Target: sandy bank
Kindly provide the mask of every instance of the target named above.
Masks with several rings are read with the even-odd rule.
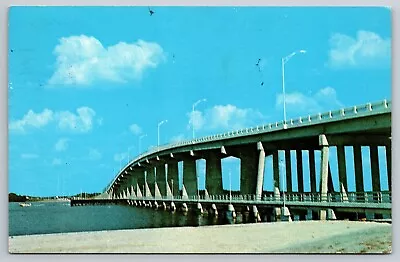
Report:
[[[277,223],[248,224],[213,226],[125,230],[58,234],[9,237],[9,253],[15,253],[288,253],[373,253],[386,253],[391,252],[392,239],[391,224],[383,223],[343,221],[303,221],[287,223],[283,222]]]

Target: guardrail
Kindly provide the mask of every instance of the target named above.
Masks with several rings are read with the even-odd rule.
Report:
[[[392,199],[391,192],[387,191],[381,192],[351,192],[344,194],[337,192],[324,194],[318,193],[288,193],[277,195],[269,194],[271,195],[263,195],[260,199],[255,195],[226,195],[192,196],[188,197],[178,196],[146,197],[136,197],[126,198],[126,199],[143,201],[183,200],[192,202],[205,201],[211,201],[226,202],[233,201],[237,203],[244,202],[242,203],[253,202],[285,202],[283,201],[292,202],[311,202],[309,203],[321,202],[365,203],[392,203]]]
[[[382,101],[344,108],[337,110],[311,115],[288,120],[287,122],[283,121],[261,125],[261,126],[252,127],[204,137],[194,139],[180,142],[162,145],[142,153],[126,164],[112,181],[107,188],[107,191],[115,181],[122,173],[127,168],[134,163],[154,153],[183,146],[224,140],[244,136],[270,132],[304,126],[319,124],[329,122],[342,120],[365,116],[388,112],[391,112],[392,102],[385,99]]]

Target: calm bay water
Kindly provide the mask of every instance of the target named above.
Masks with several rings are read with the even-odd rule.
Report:
[[[9,203],[9,236],[41,234],[91,231],[129,229],[164,227],[187,226],[196,226],[222,224],[228,224],[233,222],[221,217],[217,218],[205,215],[201,216],[189,212],[186,216],[179,212],[172,213],[167,211],[119,205],[97,206],[77,206],[71,207],[69,203],[65,202],[33,202],[30,207],[20,207],[18,203]]]

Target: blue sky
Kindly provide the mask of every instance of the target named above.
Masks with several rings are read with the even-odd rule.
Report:
[[[108,184],[122,164],[130,158],[139,153],[139,137],[147,133],[141,140],[141,152],[157,144],[157,126],[160,121],[169,120],[160,127],[160,144],[192,138],[192,122],[198,137],[283,119],[281,58],[302,49],[308,52],[295,55],[285,66],[285,80],[288,118],[391,98],[391,11],[386,8],[299,8],[235,7],[153,7],[154,13],[151,17],[147,7],[12,7],[9,15],[9,191],[21,194],[42,195],[76,194],[82,190],[88,192],[99,192]],[[227,170],[231,168],[233,189],[238,188],[238,162],[224,160],[224,187],[228,189]],[[207,100],[198,104],[192,115],[192,104],[201,99]],[[203,164],[200,160],[199,169],[203,170]],[[264,189],[270,187],[266,181]]]

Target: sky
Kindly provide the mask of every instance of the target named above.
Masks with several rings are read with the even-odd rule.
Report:
[[[115,176],[120,168],[136,155],[158,145],[158,124],[167,119],[160,127],[160,145],[193,138],[193,126],[197,137],[283,120],[282,85],[282,59],[296,52],[285,64],[285,79],[287,118],[298,117],[391,98],[391,12],[389,8],[369,7],[233,7],[150,7],[154,13],[150,15],[148,7],[12,7],[9,11],[9,192],[40,196],[69,195],[85,192],[100,192]],[[239,189],[239,160],[235,159],[223,159],[223,183],[225,189]],[[271,159],[267,157],[264,189],[271,189]],[[204,160],[198,160],[200,189],[204,188]],[[385,166],[384,150],[380,149],[380,165]],[[368,149],[363,148],[363,161],[368,161]],[[354,188],[354,176],[349,175],[349,186]],[[346,157],[352,153],[350,148],[346,148]],[[338,176],[334,166],[333,175]],[[309,159],[305,152],[302,158]]]

